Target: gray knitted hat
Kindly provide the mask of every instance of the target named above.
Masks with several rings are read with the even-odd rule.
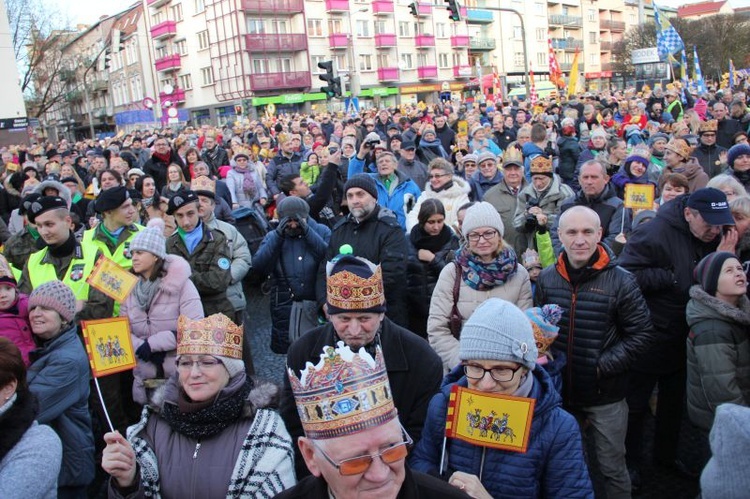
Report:
[[[531,324],[524,312],[510,302],[497,298],[488,298],[473,313],[463,326],[459,341],[459,357],[462,361],[471,360],[493,360],[519,363],[531,370],[535,368],[538,352]]]
[[[164,236],[164,221],[158,217],[149,221],[147,227],[136,234],[131,242],[130,247],[130,251],[146,251],[162,259],[166,258],[166,240]]]
[[[70,287],[61,281],[53,280],[42,284],[33,290],[28,301],[28,310],[32,310],[38,306],[53,310],[58,313],[64,322],[69,323],[74,319],[76,310],[76,299]]]
[[[467,209],[462,227],[462,233],[467,234],[480,227],[489,227],[498,231],[502,237],[504,233],[504,224],[498,212],[493,205],[487,202],[480,202]]]
[[[296,220],[304,218],[306,219],[309,215],[309,206],[307,202],[299,197],[291,196],[287,196],[277,204],[277,214],[280,220],[284,218],[292,218]]]

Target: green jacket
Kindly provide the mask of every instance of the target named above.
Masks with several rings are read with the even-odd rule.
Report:
[[[750,300],[743,295],[738,308],[707,294],[699,285],[693,285],[690,290],[691,299],[688,303],[686,311],[687,320],[690,330],[687,342],[687,385],[688,413],[692,422],[707,431],[711,429],[716,409],[722,403],[732,403],[744,406],[750,406],[750,332]]]
[[[189,253],[179,232],[174,233],[167,239],[167,253],[180,256],[189,262],[192,272],[191,279],[199,292],[204,309],[205,317],[220,312],[234,320],[234,308],[227,296],[227,291],[232,279],[230,268],[231,264],[231,256],[229,242],[222,232],[209,228],[203,223],[203,237],[192,253]]]
[[[36,244],[37,242],[25,226],[24,230],[13,235],[5,242],[3,249],[3,254],[11,265],[19,271],[23,269],[30,254],[38,250]]]

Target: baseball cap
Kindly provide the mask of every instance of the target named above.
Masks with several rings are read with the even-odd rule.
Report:
[[[698,211],[706,222],[711,225],[735,225],[726,196],[722,191],[714,188],[702,188],[691,194],[688,199],[687,207]]]

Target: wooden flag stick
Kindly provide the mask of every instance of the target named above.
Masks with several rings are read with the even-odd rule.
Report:
[[[115,430],[111,421],[111,419],[105,404],[100,387],[98,382],[98,378],[94,377],[94,380],[97,391],[101,406],[107,420],[107,422],[111,431],[114,432]]]

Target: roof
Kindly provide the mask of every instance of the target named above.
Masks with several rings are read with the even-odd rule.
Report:
[[[723,6],[728,2],[724,1],[714,2],[704,2],[686,5],[679,7],[677,13],[679,17],[690,17],[718,13]]]
[[[123,13],[118,14],[119,18],[114,24],[112,28],[120,30],[122,36],[127,36],[132,34],[137,31],[137,24],[143,12],[143,7],[140,3],[131,7]]]

